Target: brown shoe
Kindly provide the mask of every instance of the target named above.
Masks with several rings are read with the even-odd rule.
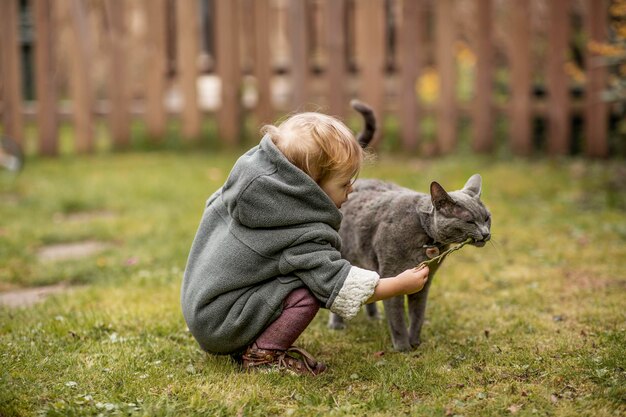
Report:
[[[303,349],[293,346],[286,350],[277,350],[261,349],[254,342],[246,351],[242,356],[243,362],[243,368],[246,370],[259,370],[268,369],[285,370],[300,375],[311,375],[315,376],[320,374],[326,370],[326,365],[318,361],[311,355]],[[294,353],[300,355],[302,360],[289,354]]]

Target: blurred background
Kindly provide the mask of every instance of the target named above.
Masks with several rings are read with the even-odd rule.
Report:
[[[339,116],[356,129],[360,122],[348,105],[352,97],[368,102],[375,110],[382,128],[376,141],[378,148],[427,157],[465,151],[501,155],[583,155],[591,157],[623,156],[626,152],[626,1],[618,0],[102,0],[0,0],[0,130],[5,138],[30,156],[108,152],[116,149],[215,145],[229,147],[258,143],[258,128],[294,111],[315,110]]]
[[[0,347],[0,416],[169,415],[510,415],[610,416],[626,413],[626,0],[0,0]],[[316,110],[340,117],[356,132],[363,122],[349,104],[354,97],[371,104],[378,118],[375,159],[364,165],[361,177],[381,179],[424,192],[435,179],[449,191],[460,188],[473,173],[483,177],[482,199],[492,214],[492,238],[485,248],[466,247],[445,261],[431,290],[423,345],[410,355],[393,355],[386,325],[357,317],[344,334],[326,329],[328,311],[321,311],[298,344],[332,365],[329,378],[304,381],[241,373],[228,357],[208,356],[197,347],[183,320],[180,307],[180,285],[188,254],[208,197],[224,183],[240,153],[260,141],[259,128],[300,110]]]

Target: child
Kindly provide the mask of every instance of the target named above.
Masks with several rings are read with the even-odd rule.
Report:
[[[241,355],[244,369],[280,368],[300,374],[318,375],[327,367],[302,349],[291,346],[313,319],[321,305],[347,319],[356,315],[362,304],[420,291],[428,278],[428,268],[407,270],[397,276],[380,280],[376,272],[352,266],[341,257],[338,231],[342,217],[339,209],[351,191],[351,185],[361,166],[363,151],[349,129],[335,118],[317,113],[301,113],[291,117],[278,126],[265,126],[261,143],[239,158],[224,185],[209,198],[189,256],[182,287],[181,301],[184,317],[192,334],[205,351],[217,354]]]

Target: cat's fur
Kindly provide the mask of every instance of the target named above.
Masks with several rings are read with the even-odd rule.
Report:
[[[353,192],[342,207],[343,221],[339,232],[342,240],[342,256],[356,266],[376,271],[383,277],[391,277],[417,265],[427,259],[426,250],[443,252],[453,243],[460,243],[471,237],[475,246],[483,246],[490,238],[491,215],[480,199],[482,180],[479,174],[475,174],[468,179],[463,189],[449,193],[437,182],[431,182],[429,195],[378,180],[356,180]],[[419,346],[421,329],[424,322],[428,293],[439,265],[430,267],[429,280],[420,292],[407,296],[409,324],[405,320],[405,296],[399,296],[384,301],[384,306],[394,348],[402,352]],[[331,313],[329,327],[337,329],[345,327],[342,318]],[[378,317],[377,306],[373,303],[366,306],[369,317]],[[361,138],[360,142],[365,148],[371,139],[368,132],[365,138]],[[367,119],[373,119],[373,113],[366,114],[352,104]]]

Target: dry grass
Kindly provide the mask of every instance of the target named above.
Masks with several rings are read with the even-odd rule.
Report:
[[[319,379],[242,373],[230,359],[202,354],[184,326],[178,303],[180,279],[205,198],[225,180],[236,154],[147,153],[31,161],[18,179],[0,175],[0,286],[15,288],[63,282],[76,288],[29,308],[0,308],[0,415],[296,415],[574,415],[605,416],[626,414],[626,264],[626,195],[616,180],[623,162],[497,160],[454,157],[431,161],[385,156],[366,168],[362,176],[384,178],[423,191],[434,178],[449,189],[460,187],[475,171],[483,175],[483,199],[493,213],[493,244],[481,249],[468,247],[446,260],[432,287],[421,348],[408,354],[393,353],[384,323],[371,322],[359,315],[343,333],[326,329],[327,311],[323,311],[301,338],[300,344],[330,364],[330,371]],[[92,240],[110,244],[103,252],[78,259],[43,261],[36,256],[43,246]]]

